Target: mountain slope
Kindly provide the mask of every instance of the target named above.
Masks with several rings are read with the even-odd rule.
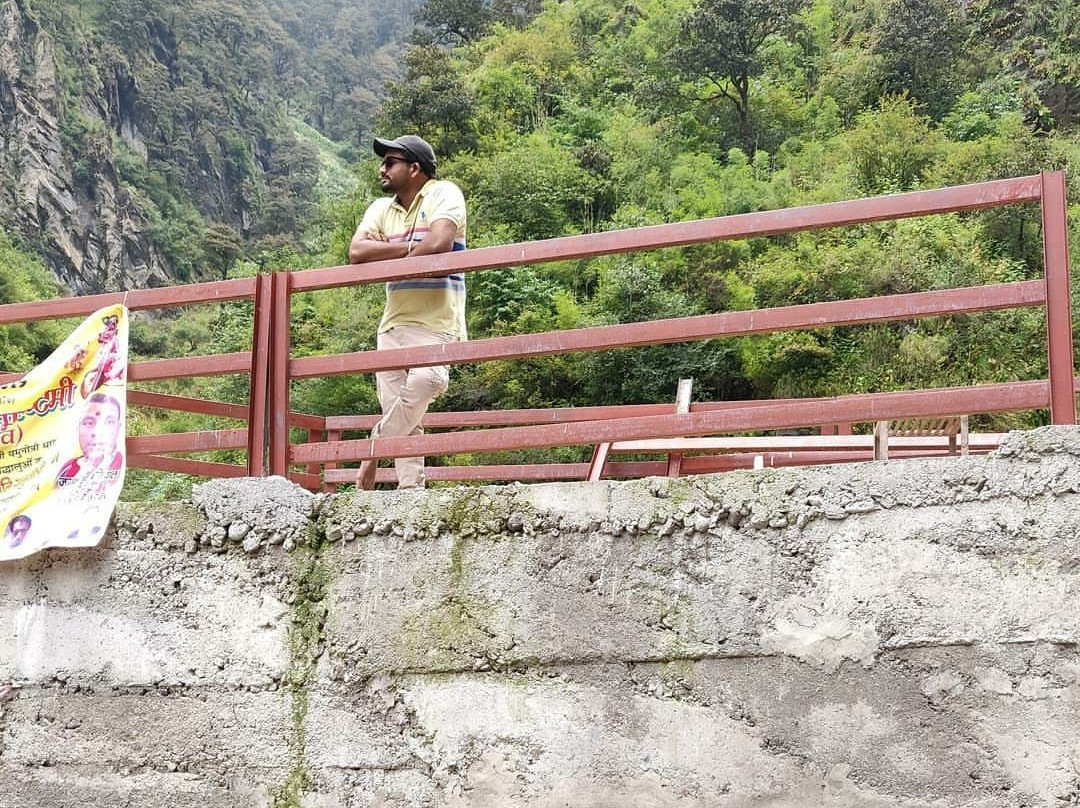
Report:
[[[0,172],[6,191],[0,195],[0,225],[44,257],[57,278],[72,291],[84,293],[222,276],[236,256],[297,239],[314,217],[319,194],[319,146],[308,141],[294,124],[298,117],[343,146],[345,158],[353,155],[378,103],[383,83],[396,74],[395,46],[411,29],[411,5],[388,25],[370,4],[312,0],[299,17],[290,5],[275,1],[243,3],[230,0],[88,0],[76,4],[55,0],[0,0]]]

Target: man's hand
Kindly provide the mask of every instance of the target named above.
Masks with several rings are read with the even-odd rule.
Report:
[[[407,253],[407,244],[403,242],[392,243],[388,242],[384,234],[358,230],[354,235],[349,248],[349,263],[362,263],[404,257]]]
[[[411,256],[427,255],[452,251],[457,228],[453,221],[446,219],[437,219],[431,223],[430,227],[423,240],[411,242],[411,248],[409,242],[388,242],[384,234],[358,230],[354,235],[349,250],[349,263],[362,263]]]

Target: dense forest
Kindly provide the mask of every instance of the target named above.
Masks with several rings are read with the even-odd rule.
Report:
[[[387,8],[335,0],[236,2],[232,0],[32,0],[34,18],[53,35],[70,105],[65,122],[89,184],[103,152],[114,157],[122,180],[141,203],[179,281],[345,263],[347,241],[363,208],[378,194],[370,136],[416,132],[431,140],[440,156],[440,174],[461,184],[470,203],[470,244],[477,246],[776,208],[1022,175],[1076,166],[1080,150],[1080,22],[1068,4],[1039,0],[1020,5],[1004,0],[604,0],[436,0]],[[469,276],[469,327],[475,338],[1038,277],[1042,262],[1038,212],[1012,209],[480,273]],[[1041,312],[1025,311],[854,329],[845,328],[459,368],[441,408],[500,408],[671,400],[678,377],[693,376],[698,400],[805,396],[1031,378],[1045,374]],[[304,296],[293,302],[294,341],[299,355],[372,348],[382,290],[352,289]],[[234,350],[250,342],[245,311],[227,307],[133,330],[134,351],[147,355]],[[371,379],[349,377],[306,383],[294,389],[294,408],[320,413],[377,411]],[[113,88],[111,126],[88,127],[75,103],[93,85]],[[43,328],[6,337],[9,368],[38,355],[51,334]],[[32,256],[20,258],[27,280],[12,281],[0,293],[39,295],[44,282]],[[245,380],[205,381],[200,392],[220,399],[246,396]],[[998,419],[994,426],[1029,425],[1038,415]],[[1076,211],[1080,187],[1071,171],[1069,196]],[[1080,236],[1071,216],[1073,267]]]

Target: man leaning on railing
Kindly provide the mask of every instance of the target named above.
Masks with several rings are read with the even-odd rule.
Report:
[[[392,195],[374,201],[367,209],[350,243],[349,262],[362,263],[466,249],[466,204],[461,190],[452,182],[436,179],[436,159],[432,147],[419,136],[405,135],[392,140],[376,138],[372,148],[383,159],[379,169],[380,186]],[[386,283],[386,306],[378,329],[377,346],[380,350],[446,343],[466,339],[464,277],[460,273],[441,277],[405,279]],[[376,373],[377,392],[383,416],[371,431],[371,438],[422,434],[420,423],[431,402],[447,389],[450,374],[446,365],[385,371]],[[424,458],[395,458],[395,467],[399,488],[424,487]],[[357,487],[373,488],[378,460],[363,461],[357,475]]]

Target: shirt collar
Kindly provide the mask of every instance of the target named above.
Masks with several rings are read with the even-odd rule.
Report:
[[[411,212],[415,208],[421,203],[427,191],[437,180],[434,178],[429,178],[419,190],[413,200],[412,204],[407,211],[396,194],[393,198],[392,204],[407,213]]]

